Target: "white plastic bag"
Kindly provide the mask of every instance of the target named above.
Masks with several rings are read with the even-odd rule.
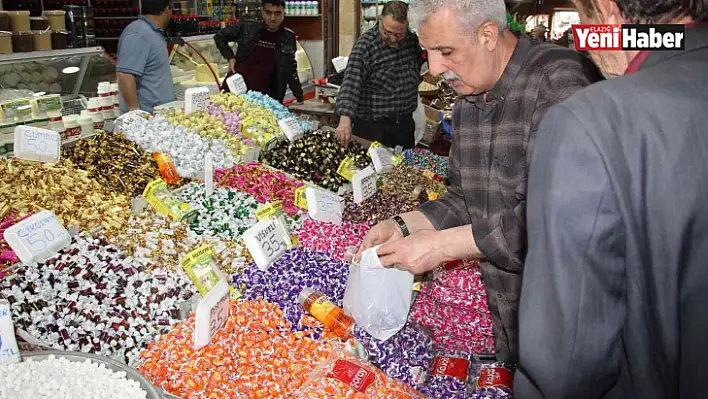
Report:
[[[411,306],[414,275],[409,272],[391,268],[384,268],[373,264],[369,266],[364,265],[364,259],[369,258],[362,254],[362,264],[352,264],[344,297],[343,306],[346,313],[353,317],[356,323],[368,333],[378,340],[385,341],[397,333],[406,323]],[[371,248],[374,252],[375,257],[376,248]]]
[[[424,135],[427,123],[427,118],[425,113],[425,109],[419,95],[418,98],[418,104],[413,116],[414,121],[415,125],[415,131],[414,136],[416,145],[421,141]]]

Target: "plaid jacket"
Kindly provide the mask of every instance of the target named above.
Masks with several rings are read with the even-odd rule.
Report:
[[[471,233],[484,256],[481,265],[492,315],[498,357],[502,360],[515,360],[518,355],[518,310],[522,273],[527,247],[525,210],[528,169],[537,128],[548,108],[564,100],[578,90],[600,79],[599,71],[587,58],[572,50],[551,44],[536,44],[523,34],[501,78],[487,95],[473,96],[458,100],[453,111],[453,137],[449,160],[449,189],[439,200],[425,203],[420,209],[438,230],[463,225],[471,224]]]
[[[392,116],[413,114],[417,106],[418,88],[421,81],[420,72],[423,60],[422,52],[417,35],[411,32],[395,49],[391,47],[382,40],[378,25],[362,34],[356,42],[349,57],[342,84],[337,97],[336,114],[367,120],[377,120]]]

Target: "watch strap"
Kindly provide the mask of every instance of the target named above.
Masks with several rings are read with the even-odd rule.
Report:
[[[403,237],[406,237],[410,235],[410,232],[407,225],[401,216],[393,216],[392,220],[397,223],[402,233]]]

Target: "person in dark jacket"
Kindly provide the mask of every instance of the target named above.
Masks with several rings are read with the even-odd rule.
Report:
[[[284,98],[287,86],[289,86],[298,103],[303,101],[303,91],[298,75],[297,63],[295,55],[297,49],[295,32],[283,26],[285,5],[284,0],[263,0],[263,7],[262,14],[264,22],[242,22],[226,28],[216,33],[214,39],[216,45],[223,57],[229,60],[230,69],[229,76],[235,73],[242,75],[249,90],[259,91],[281,102]],[[235,55],[228,42],[236,42],[238,47]]]
[[[528,184],[528,227],[529,247],[523,279],[520,310],[520,359],[514,387],[516,399],[551,398],[691,399],[708,397],[708,205],[708,26],[696,23],[708,20],[708,0],[576,0],[583,24],[664,23],[685,25],[685,51],[590,51],[605,74],[615,78],[587,87],[547,112],[538,131]]]

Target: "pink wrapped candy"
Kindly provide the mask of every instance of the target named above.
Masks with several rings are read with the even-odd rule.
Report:
[[[328,253],[333,259],[340,260],[344,260],[344,255],[349,246],[359,247],[370,227],[368,223],[353,224],[346,222],[340,225],[330,223],[314,221],[310,219],[306,219],[300,229],[294,231],[300,245],[305,249],[311,251]]]
[[[494,352],[494,341],[491,315],[489,310],[485,287],[478,264],[471,261],[462,261],[454,265],[450,265],[438,274],[433,281],[423,286],[411,311],[411,319],[430,330],[435,343],[447,349],[471,352],[478,354],[488,354]]]
[[[284,210],[288,215],[293,216],[298,213],[300,209],[294,204],[295,190],[303,185],[302,182],[292,179],[284,174],[264,167],[259,162],[253,162],[245,164],[238,164],[228,169],[217,169],[215,172],[215,182],[220,186],[234,189],[251,195],[260,203],[272,202],[277,200],[281,201]]]

